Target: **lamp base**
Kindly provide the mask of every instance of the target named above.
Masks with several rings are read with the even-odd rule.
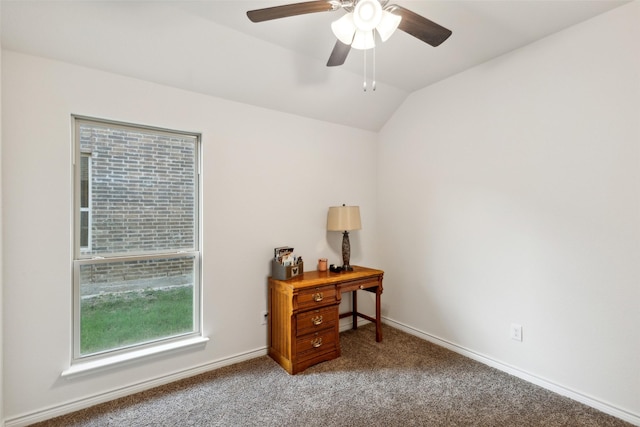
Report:
[[[350,243],[348,230],[343,232],[342,251],[343,264],[342,269],[344,271],[353,271],[353,269],[350,265]]]

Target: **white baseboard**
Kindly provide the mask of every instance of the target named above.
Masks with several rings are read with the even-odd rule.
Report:
[[[259,357],[267,354],[267,347],[262,347],[199,366],[177,372],[154,379],[89,397],[44,409],[36,412],[22,415],[5,420],[5,427],[22,427],[73,412],[116,399],[223,367]],[[391,319],[383,317],[382,321],[388,325],[477,361],[505,372],[554,392],[582,403],[640,427],[640,415],[634,414],[611,405],[607,403],[559,385],[517,368],[501,362]],[[341,321],[340,332],[351,329],[351,321]],[[362,326],[370,322],[364,319],[358,319],[358,326]]]
[[[339,328],[339,332],[343,332],[352,329],[352,318],[350,317],[346,318],[340,319]],[[363,326],[371,322],[367,320],[362,318],[358,318],[357,323],[357,327]]]
[[[25,414],[5,420],[4,427],[22,427],[84,409],[92,406],[153,388],[223,367],[262,356],[267,354],[267,346],[232,356],[210,363],[180,371],[151,380],[85,398],[54,406],[32,413]],[[351,318],[347,319],[341,319],[339,329],[341,333],[352,328]],[[358,326],[362,326],[371,322],[358,317]]]
[[[22,427],[26,426],[90,407],[102,403],[126,396],[197,375],[226,366],[231,365],[268,354],[266,346],[228,357],[209,363],[176,372],[151,380],[142,382],[85,398],[54,406],[32,413],[22,415],[5,420],[4,425],[7,427]]]
[[[440,346],[479,362],[512,375],[556,393],[574,400],[635,425],[640,427],[640,415],[634,414],[592,397],[570,389],[515,367],[491,358],[468,349],[451,342],[424,332],[402,323],[386,317],[382,318],[383,323]]]

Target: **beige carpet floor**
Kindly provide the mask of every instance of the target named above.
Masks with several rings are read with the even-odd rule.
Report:
[[[261,357],[103,404],[41,423],[36,426],[328,426],[599,426],[632,426],[627,423],[589,407],[385,325],[383,343],[376,343],[374,325],[367,325],[356,330],[341,333],[342,357],[314,366],[295,376],[290,376],[267,356]]]

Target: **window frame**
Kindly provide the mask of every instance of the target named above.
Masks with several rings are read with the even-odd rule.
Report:
[[[206,339],[198,341],[202,336],[202,299],[201,240],[202,226],[201,201],[202,195],[201,191],[202,181],[201,167],[202,139],[200,133],[174,130],[71,114],[73,147],[73,243],[72,270],[73,282],[72,291],[73,323],[72,328],[73,336],[71,366],[86,362],[95,363],[103,359],[126,358],[127,353],[136,354],[148,352],[154,348],[175,347],[172,343],[179,343],[183,341],[189,346],[195,341],[205,343]],[[194,229],[193,241],[194,247],[189,249],[148,251],[142,250],[123,253],[111,253],[100,256],[93,254],[91,250],[81,246],[81,159],[84,155],[89,157],[89,192],[91,196],[91,153],[82,150],[80,146],[80,129],[82,124],[105,126],[131,131],[143,131],[174,136],[190,137],[194,139],[194,190],[193,195]],[[80,268],[84,265],[135,261],[171,259],[193,258],[193,292],[192,331],[93,353],[81,355],[81,313]],[[89,245],[91,245],[91,221],[89,221]],[[91,197],[89,203],[89,219],[91,219]]]
[[[80,194],[78,198],[79,210],[79,215],[78,220],[80,229],[79,230],[78,235],[80,239],[78,243],[80,251],[87,250],[92,247],[92,231],[91,222],[92,218],[91,211],[92,189],[91,183],[92,175],[91,161],[92,157],[90,152],[81,150],[80,155],[80,162],[85,158],[87,159],[87,178],[88,182],[87,195],[87,207],[82,207],[82,182],[81,177],[79,178],[78,185],[80,189]],[[82,232],[81,230],[82,216],[83,211],[87,213],[87,246],[82,246]],[[82,165],[80,163],[79,172],[82,176]]]

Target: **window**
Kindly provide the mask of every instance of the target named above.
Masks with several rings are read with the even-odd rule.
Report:
[[[199,135],[74,116],[75,175],[74,332],[74,361],[89,360],[200,335],[200,297],[199,188]]]

